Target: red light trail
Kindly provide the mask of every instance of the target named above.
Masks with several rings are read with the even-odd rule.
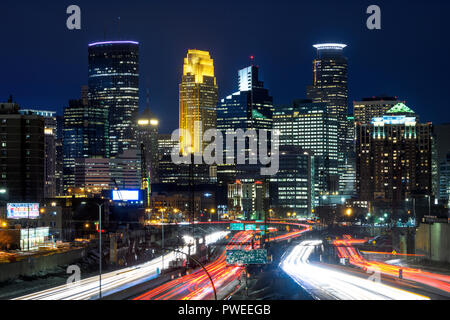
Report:
[[[366,240],[358,239],[354,239],[348,235],[344,235],[343,239],[333,241],[333,244],[338,251],[339,258],[348,258],[350,264],[361,268],[364,270],[378,270],[383,274],[398,277],[400,268],[402,270],[403,278],[409,280],[424,284],[450,293],[450,276],[441,274],[428,272],[418,269],[407,267],[396,266],[381,262],[375,261],[370,261],[361,256],[357,250],[353,246],[353,244],[364,243]]]
[[[208,277],[202,269],[201,269],[190,274],[168,282],[141,295],[132,300],[181,300],[204,299],[208,297],[212,294],[212,288]],[[219,257],[213,262],[207,265],[206,268],[217,288],[240,278],[241,274],[245,268],[241,266],[228,266],[226,263],[226,250],[233,249],[239,249],[250,250],[251,244],[242,245],[250,240],[253,236],[253,231],[240,231],[232,237]],[[270,237],[270,241],[278,241],[285,240],[297,237],[303,233],[312,229],[312,227],[308,225],[297,223],[278,222],[271,223],[290,225],[302,229],[293,231],[282,235]],[[257,242],[254,243],[256,248],[258,246]]]

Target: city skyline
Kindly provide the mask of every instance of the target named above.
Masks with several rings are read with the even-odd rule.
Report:
[[[232,19],[236,18],[233,10],[235,3],[211,5],[211,8],[202,8],[197,15],[204,15],[206,21],[212,24],[214,30],[204,30],[195,23],[189,32],[174,33],[175,28],[187,20],[178,12],[167,22],[160,18],[168,17],[170,11],[165,5],[141,4],[151,17],[158,15],[158,19],[144,19],[145,13],[132,16],[129,8],[123,7],[113,0],[105,11],[95,10],[102,3],[90,4],[82,1],[78,4],[83,8],[83,28],[77,33],[62,27],[59,31],[55,26],[66,16],[56,17],[55,10],[44,12],[42,8],[36,7],[36,13],[47,20],[36,30],[28,28],[27,12],[21,16],[24,28],[7,33],[1,33],[6,42],[16,50],[0,53],[4,61],[12,61],[4,67],[9,79],[0,80],[0,93],[6,100],[10,93],[22,107],[56,110],[60,115],[70,99],[77,97],[81,85],[87,84],[87,44],[104,39],[105,27],[107,40],[127,39],[139,41],[142,46],[140,53],[140,110],[144,109],[146,88],[150,89],[150,104],[153,112],[161,119],[161,132],[169,132],[177,127],[177,119],[165,115],[164,110],[176,111],[178,107],[177,85],[181,76],[181,61],[187,49],[194,48],[210,51],[217,65],[216,75],[220,99],[234,89],[234,71],[248,65],[252,54],[255,58],[255,63],[263,68],[262,78],[271,90],[276,106],[290,103],[293,99],[306,97],[305,87],[311,83],[311,62],[315,55],[313,44],[323,42],[341,42],[349,45],[344,52],[349,61],[349,109],[353,102],[366,97],[382,95],[397,96],[421,114],[423,120],[442,123],[445,102],[441,101],[437,92],[443,92],[445,71],[450,67],[444,60],[441,72],[430,71],[422,61],[431,61],[433,53],[447,50],[447,43],[426,38],[427,33],[432,32],[426,21],[440,22],[439,16],[449,4],[441,3],[443,10],[430,12],[427,8],[418,4],[402,7],[398,4],[380,3],[383,8],[383,30],[370,31],[366,28],[364,19],[365,5],[341,4],[343,14],[333,15],[334,6],[323,6],[316,16],[321,22],[319,27],[304,33],[300,32],[312,18],[296,19],[298,25],[292,22],[274,23],[295,13],[318,9],[320,5],[288,3],[292,6],[292,14],[283,6],[273,7],[266,1],[257,6],[250,2],[243,4],[243,9],[255,7],[255,13],[241,13],[246,19],[260,26],[260,31],[253,29],[242,32],[242,24],[228,28],[222,26],[229,25],[217,16],[220,7],[228,9]],[[18,76],[13,70],[17,68],[22,51],[34,45],[35,55],[20,63],[31,64]],[[40,72],[50,79],[70,74],[64,82],[46,81],[35,81]],[[45,32],[47,39],[58,37],[63,40],[54,43],[48,40],[43,45],[39,32]],[[37,40],[27,36],[28,42],[18,42],[25,32],[32,34],[38,31]],[[261,20],[269,14],[268,7],[272,9],[273,21],[261,25],[258,16]],[[359,13],[362,18],[346,20],[341,18]],[[61,53],[51,59],[50,54],[57,46]],[[20,10],[20,6],[8,5],[9,11]],[[120,14],[120,37],[117,24],[118,11]],[[433,32],[443,34],[441,29],[434,27]],[[235,46],[225,45],[232,39]],[[427,13],[426,19],[419,19],[423,13]],[[434,79],[432,86],[426,79]],[[254,35],[254,39],[247,39],[249,34]],[[37,56],[41,58],[40,63],[36,63]],[[90,11],[96,12],[96,17],[92,16]],[[53,68],[56,62],[61,68]],[[279,38],[272,37],[279,33]]]

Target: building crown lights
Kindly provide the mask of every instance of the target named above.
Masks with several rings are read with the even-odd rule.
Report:
[[[343,49],[348,46],[346,44],[332,43],[325,43],[321,44],[317,44],[312,46],[318,50],[343,50]]]

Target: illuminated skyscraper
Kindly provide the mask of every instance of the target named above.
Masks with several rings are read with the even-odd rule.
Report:
[[[202,152],[206,144],[202,140],[203,134],[207,129],[216,129],[216,110],[218,95],[218,89],[214,72],[213,58],[211,59],[209,52],[189,48],[186,58],[184,58],[183,73],[182,80],[179,86],[179,126],[180,130],[185,130],[190,133],[191,143],[180,133],[180,151],[185,152],[193,151],[194,152]]]
[[[268,89],[264,87],[264,82],[259,79],[259,66],[252,65],[238,71],[238,91],[220,100],[217,109],[217,129],[221,131],[225,138],[229,129],[233,133],[238,129],[246,130],[253,129],[257,130],[264,129],[270,132],[273,126],[273,99],[270,95]],[[261,165],[237,164],[237,141],[235,141],[234,148],[234,154],[230,156],[226,156],[231,158],[223,164],[218,166],[218,181],[223,184],[239,179],[246,180],[246,176],[252,179],[262,179],[259,175]],[[240,141],[246,145],[245,156],[246,163],[249,157],[248,141]],[[227,150],[226,142],[224,138],[224,145],[223,150]]]
[[[309,100],[295,100],[291,106],[282,107],[278,107],[274,114],[274,130],[278,130],[280,137],[280,146],[289,145],[301,147],[304,151],[311,151],[314,156],[315,168],[315,176],[314,178],[316,197],[320,194],[335,194],[338,190],[338,122],[335,115],[330,114],[325,103],[313,103]]]
[[[345,44],[329,43],[313,45],[317,50],[317,57],[313,61],[313,85],[307,88],[307,97],[314,102],[326,103],[329,114],[336,117],[338,121],[338,135],[339,139],[338,150],[338,158],[340,167],[343,167],[347,142],[346,138],[347,130],[348,98],[347,77],[347,59],[343,54],[343,50],[346,46]]]
[[[107,132],[99,133],[107,143],[108,147],[106,156],[115,156],[124,151],[132,148],[136,148],[135,125],[135,119],[138,111],[139,95],[138,42],[128,41],[109,41],[89,44],[89,105],[90,109],[95,109],[104,115],[103,119],[99,118],[98,121],[108,123],[107,128]]]
[[[419,123],[415,112],[402,103],[398,103],[380,117],[374,117],[369,125],[358,123],[356,127],[357,189],[360,200],[387,203],[389,208],[398,209],[405,205],[406,198],[421,198],[432,195],[432,123]]]

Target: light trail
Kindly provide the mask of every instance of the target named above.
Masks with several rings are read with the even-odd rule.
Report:
[[[307,240],[296,246],[283,260],[279,266],[293,279],[307,291],[317,299],[348,300],[426,300],[430,298],[388,286],[381,283],[375,282],[324,267],[319,266],[309,263],[309,258],[316,247],[322,244],[322,240]]]
[[[135,298],[134,300],[198,300],[210,297],[212,293],[212,288],[208,277],[205,273],[203,268],[193,273],[168,282]],[[251,244],[242,245],[250,240],[254,233],[250,231],[242,231],[235,234],[229,242],[219,257],[213,262],[207,265],[206,268],[215,284],[216,290],[221,287],[239,279],[244,268],[240,266],[228,266],[226,263],[226,250],[233,249],[241,249],[248,250],[251,248]],[[277,224],[287,224],[301,229],[297,230],[278,236],[270,237],[269,241],[280,241],[294,238],[299,236],[305,232],[309,231],[313,228],[308,225],[297,223],[271,222]],[[255,248],[259,246],[255,241]]]
[[[158,270],[162,270],[162,257],[159,257],[146,263],[131,267],[126,268],[111,272],[102,274],[102,295],[104,296],[130,287],[151,280],[159,275]],[[81,280],[78,284],[63,285],[24,296],[12,300],[81,300],[98,299],[99,289],[99,275]],[[175,252],[171,252],[164,255],[164,268],[169,268],[170,262],[180,258],[185,256]],[[217,241],[227,235],[230,232],[220,231],[207,236],[206,241],[210,242]],[[179,250],[189,254],[189,246],[184,246]],[[191,247],[191,254],[195,252],[195,247]],[[190,237],[186,237],[187,241],[190,242]]]
[[[400,269],[402,270],[402,278],[420,283],[421,283],[450,293],[450,276],[436,273],[427,272],[419,269],[406,267],[402,267],[376,261],[367,260],[354,248],[353,244],[358,243],[364,243],[366,240],[354,239],[348,235],[344,235],[343,239],[333,241],[333,245],[337,248],[339,258],[349,258],[349,263],[365,270],[371,269],[372,270],[378,270],[383,274],[398,277]]]

